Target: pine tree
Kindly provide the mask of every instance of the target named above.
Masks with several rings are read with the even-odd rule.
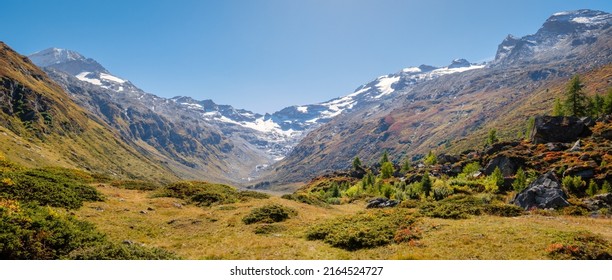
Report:
[[[612,193],[612,187],[609,181],[604,181],[603,185],[602,186],[602,191],[605,193]]]
[[[437,163],[437,159],[435,153],[434,155],[433,151],[430,151],[427,155],[424,160],[424,164],[429,165],[433,165]]]
[[[588,187],[586,191],[589,196],[595,196],[593,195],[597,194],[599,188],[597,184],[594,180],[590,180]]]
[[[362,164],[358,156],[356,156],[353,161],[352,166],[353,164],[353,169],[356,170],[360,169],[362,165]]]
[[[496,167],[493,173],[490,175],[493,182],[498,188],[503,186],[504,182],[504,178],[502,173],[499,167]]]
[[[383,163],[381,167],[381,175],[382,179],[387,179],[392,177],[395,171],[394,167],[392,163],[387,161],[388,162]]]
[[[564,114],[563,106],[560,99],[559,98],[555,98],[553,109],[552,116],[563,116]]]
[[[586,101],[587,103],[586,97],[582,91],[583,86],[578,75],[575,75],[569,82],[566,87],[565,97],[566,97],[564,104],[567,114],[571,116],[576,116],[578,117],[587,115]]]
[[[385,150],[381,158],[380,162],[381,166],[385,163],[390,161],[388,156],[388,152]]]
[[[603,109],[602,107],[603,114],[612,114],[612,88],[609,88],[607,92],[605,98],[604,96]]]
[[[512,185],[515,191],[520,192],[526,188],[527,184],[527,178],[525,173],[521,166],[517,171],[515,176],[515,180],[513,181]]]
[[[492,129],[488,131],[490,132],[489,133],[487,139],[487,144],[490,145],[491,145],[499,141],[496,134],[496,129]]]
[[[403,163],[400,171],[405,174],[406,173],[411,170],[412,166],[411,161],[409,158],[406,158]]]
[[[423,192],[424,192],[426,197],[428,197],[431,191],[432,187],[432,183],[428,173],[425,173],[422,178],[421,182],[421,188]]]
[[[593,118],[597,118],[603,115],[604,114],[604,110],[605,100],[600,94],[596,94],[593,99],[593,106],[591,109]]]

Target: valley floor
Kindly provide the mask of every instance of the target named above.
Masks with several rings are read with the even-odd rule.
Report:
[[[363,203],[340,205],[326,208],[309,205],[273,196],[268,199],[255,199],[245,202],[207,207],[200,207],[193,205],[183,205],[183,200],[165,197],[154,197],[154,192],[123,189],[101,184],[96,188],[106,196],[106,201],[87,203],[74,213],[79,217],[95,224],[98,229],[115,241],[165,248],[185,259],[483,259],[549,259],[548,251],[551,246],[579,232],[589,232],[602,236],[608,243],[612,243],[612,219],[568,216],[562,215],[547,216],[533,213],[516,217],[479,216],[458,220],[439,219],[422,217],[418,225],[422,232],[422,238],[415,243],[393,244],[376,248],[351,251],[335,248],[321,241],[310,241],[305,238],[306,230],[313,225],[335,217],[354,214],[363,211],[382,211],[378,210],[366,210]],[[296,216],[278,224],[277,233],[255,234],[258,224],[245,225],[242,220],[252,209],[273,202],[298,210]]]

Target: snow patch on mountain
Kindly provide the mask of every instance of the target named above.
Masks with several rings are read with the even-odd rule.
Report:
[[[98,86],[102,86],[102,82],[98,79],[94,78],[91,78],[91,72],[82,72],[76,76],[76,78],[82,81],[84,81]]]
[[[388,75],[386,76],[380,77],[378,78],[378,82],[376,86],[380,93],[380,94],[374,97],[374,98],[378,99],[395,91],[392,87],[395,83],[399,81],[400,77],[398,76],[391,77]]]
[[[100,73],[100,78],[105,80],[113,82],[122,84],[126,82],[126,80],[123,80],[119,78],[109,74],[104,73]]]

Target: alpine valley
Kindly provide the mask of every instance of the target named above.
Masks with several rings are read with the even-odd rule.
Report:
[[[24,242],[4,238],[0,228],[0,240],[14,247],[0,247],[0,256],[7,258],[106,258],[100,252],[124,252],[109,258],[196,258],[219,259],[440,258],[538,259],[543,258],[612,258],[611,194],[606,192],[612,179],[611,116],[606,112],[612,81],[612,14],[586,9],[552,14],[534,34],[520,37],[509,35],[499,44],[494,60],[477,64],[459,58],[444,66],[409,66],[360,85],[352,93],[319,103],[291,106],[272,113],[263,114],[180,95],[168,99],[143,91],[125,77],[118,77],[96,61],[73,50],[49,48],[24,57],[0,42],[0,214],[10,218],[30,211],[56,218],[37,206],[26,211],[25,201],[70,210],[108,235],[93,245],[78,245],[62,254],[59,249],[19,256],[17,248]],[[579,87],[590,101],[588,119],[552,111],[563,98],[575,74],[580,76]],[[542,185],[564,187],[562,196],[521,205],[522,190]],[[544,141],[546,128],[571,125],[584,126],[570,141]],[[524,231],[529,240],[498,254],[493,245],[515,229]],[[440,240],[451,240],[450,233],[467,229],[470,233],[451,244],[463,248],[451,253]],[[61,185],[66,198],[35,194],[39,185],[42,193]],[[568,231],[547,216],[575,225],[583,231]],[[533,223],[553,235],[541,235],[527,224]],[[396,208],[364,213],[366,204],[368,208]],[[573,245],[580,247],[582,255],[572,254]],[[163,248],[159,251],[133,243]],[[557,208],[545,215],[541,209]],[[518,224],[501,216],[522,220]],[[481,216],[476,224],[468,217]],[[233,250],[242,241],[245,248]]]

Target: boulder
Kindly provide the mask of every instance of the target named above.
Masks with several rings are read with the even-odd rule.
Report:
[[[581,179],[587,180],[595,177],[595,170],[597,166],[596,162],[592,161],[587,161],[589,162],[584,163],[584,165],[579,165],[571,167],[564,171],[563,175],[564,177],[569,176],[579,176],[583,178]]]
[[[445,154],[441,154],[437,156],[437,163],[440,164],[444,164],[448,163],[452,164],[458,162],[459,160],[459,158],[455,156]]]
[[[367,204],[366,208],[381,208],[394,207],[398,205],[400,201],[384,198],[375,198],[371,200]]]
[[[489,161],[490,162],[486,165],[484,173],[488,175],[492,174],[497,166],[499,167],[504,177],[508,177],[513,176],[521,165],[523,164],[521,159],[508,157],[504,156],[498,156]]]
[[[582,137],[586,137],[591,135],[591,131],[585,123],[591,124],[593,122],[588,119],[581,119],[576,117],[548,116],[540,116],[535,118],[535,122],[531,134],[531,142],[538,144],[553,142],[571,143]]]
[[[590,198],[584,199],[583,202],[590,211],[596,211],[602,209],[612,209],[612,193],[605,193],[607,194],[602,194],[594,196]]]
[[[545,209],[552,208],[559,208],[569,206],[566,193],[562,189],[559,181],[552,171],[540,176],[524,190],[516,195],[512,202],[513,204],[517,205],[526,210],[533,208]]]

